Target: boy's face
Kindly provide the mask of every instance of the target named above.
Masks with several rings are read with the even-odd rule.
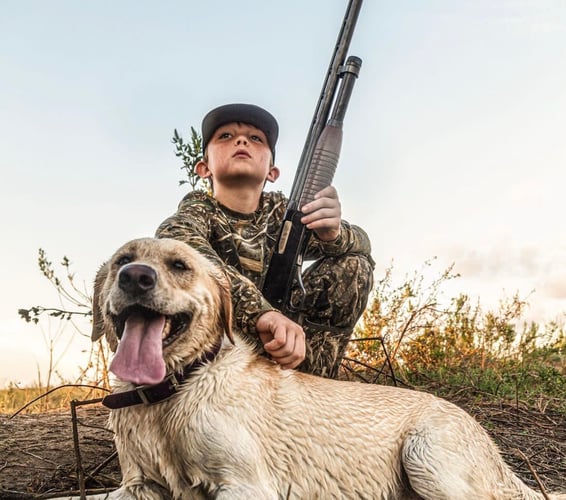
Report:
[[[225,186],[236,185],[240,188],[247,183],[250,187],[263,186],[268,181],[275,181],[279,174],[278,168],[272,165],[272,154],[264,132],[249,124],[235,122],[220,126],[214,133],[207,147],[206,161],[201,161],[197,166],[197,173],[204,178],[211,178],[215,187],[221,185]]]

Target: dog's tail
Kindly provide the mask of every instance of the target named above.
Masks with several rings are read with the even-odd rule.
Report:
[[[566,500],[566,494],[550,494],[545,491],[543,486],[539,482],[541,492],[532,489],[526,484],[511,470],[506,463],[504,466],[505,481],[507,488],[505,488],[505,492],[506,496],[504,498],[513,498],[528,500]]]
[[[541,485],[542,492],[535,491],[529,487],[509,469],[510,478],[509,479],[513,484],[513,488],[508,492],[513,495],[508,498],[521,498],[527,500],[566,500],[566,494],[550,494],[545,491]]]

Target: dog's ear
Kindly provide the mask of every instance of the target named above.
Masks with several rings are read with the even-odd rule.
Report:
[[[92,304],[93,302],[93,311],[91,340],[94,342],[101,338],[105,332],[102,314],[102,290],[108,274],[109,263],[105,262],[98,271],[95,278]]]
[[[228,339],[234,344],[234,340],[232,330],[232,304],[230,286],[230,281],[228,277],[223,274],[217,278],[219,284],[220,304],[219,312],[221,325]]]

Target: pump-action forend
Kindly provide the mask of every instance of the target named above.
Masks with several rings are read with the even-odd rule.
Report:
[[[301,222],[302,215],[300,208],[314,199],[315,194],[332,183],[339,159],[342,141],[342,131],[343,121],[356,78],[359,74],[362,62],[360,58],[352,56],[346,58],[350,43],[363,0],[350,0],[346,12],[310,127],[296,173],[284,219],[269,264],[262,290],[263,296],[275,307],[288,315],[296,315],[299,311],[302,299],[291,301],[291,291],[294,286],[303,290],[301,276],[303,259],[311,232]]]

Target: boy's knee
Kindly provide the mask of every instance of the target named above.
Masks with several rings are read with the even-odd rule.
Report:
[[[357,278],[360,282],[367,281],[370,285],[370,289],[373,284],[373,273],[375,266],[375,264],[371,256],[363,254],[347,254],[338,259],[337,266],[339,270],[342,270],[342,275],[348,280],[348,275]]]
[[[316,323],[332,325],[338,327],[353,327],[365,309],[373,284],[373,272],[374,264],[370,257],[363,254],[349,254],[339,257],[329,257],[317,262],[305,275],[303,279],[306,293],[304,302],[306,317]]]
[[[332,275],[334,280],[342,283],[342,287],[337,287],[337,294],[347,293],[353,286],[358,293],[367,298],[373,286],[373,273],[375,264],[369,255],[362,254],[345,254],[347,255],[335,258]]]

